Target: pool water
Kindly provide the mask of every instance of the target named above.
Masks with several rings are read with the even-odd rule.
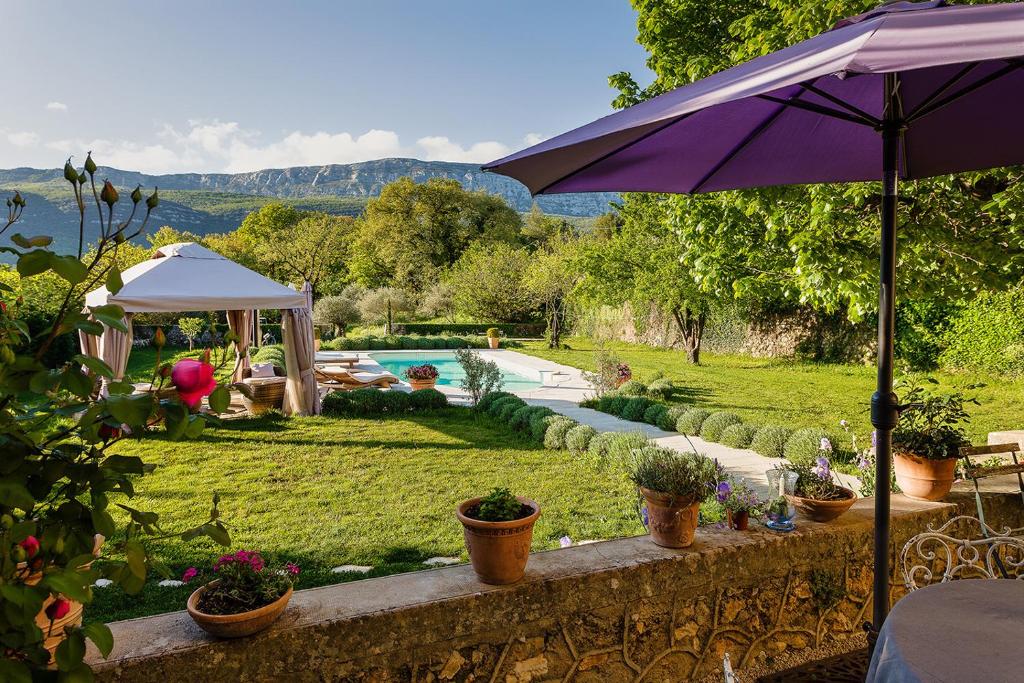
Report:
[[[405,381],[404,371],[409,367],[428,363],[434,365],[439,373],[438,384],[458,387],[465,375],[453,352],[449,353],[426,351],[422,352],[396,353],[370,353],[370,357],[387,370]],[[502,390],[514,392],[536,389],[542,387],[540,382],[515,373],[499,366],[503,380]]]

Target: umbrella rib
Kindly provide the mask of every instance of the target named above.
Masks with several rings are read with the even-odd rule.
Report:
[[[818,114],[873,128],[877,126],[877,121],[870,119],[866,119],[860,116],[843,112],[813,103],[800,100],[792,100],[778,97],[766,94],[759,94],[754,97],[786,106],[790,106],[802,109]]]
[[[952,77],[915,107],[907,117],[912,118],[916,116],[917,112],[925,107],[930,106],[933,102],[944,94],[954,85],[962,79],[978,66],[977,61],[966,65],[961,69]]]
[[[935,102],[927,107],[919,108],[905,119],[908,124],[921,119],[943,108],[976,90],[989,84],[1019,69],[1024,66],[1024,60],[1012,60],[1008,65],[950,95]]]
[[[588,163],[561,176],[537,190],[533,195],[543,194],[549,189],[573,176],[586,170],[614,155],[619,153],[640,142],[660,132],[666,128],[674,124],[687,118],[696,112],[689,112],[675,117],[638,137],[627,142],[606,153],[601,155]]]
[[[699,193],[702,187],[728,163],[732,160],[777,120],[780,115],[786,111],[786,106],[780,106],[755,128],[749,132],[747,136],[721,159],[693,186],[690,193]],[[793,98],[798,98],[803,92],[806,87],[805,84]]]
[[[862,118],[866,121],[872,122],[874,126],[881,125],[881,121],[867,112],[845,101],[838,97],[818,88],[808,81],[801,85],[811,92],[833,103]]]

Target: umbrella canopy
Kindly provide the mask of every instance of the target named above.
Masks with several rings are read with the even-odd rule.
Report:
[[[908,179],[1015,164],[1024,159],[1019,107],[1024,101],[1024,3],[939,7],[936,3],[899,2],[839,23],[835,29],[790,47],[740,65],[616,113],[484,166],[522,181],[534,194],[601,191],[692,193],[783,184],[878,180],[882,171],[880,128],[885,104],[885,74],[900,73],[897,101],[905,128],[900,152],[899,175]]]
[[[103,287],[86,294],[86,305],[118,304],[127,312],[167,312],[215,310],[286,309],[305,307],[307,299],[305,295],[242,266],[196,243],[189,242],[169,245],[159,248],[150,259],[127,269],[122,273],[123,286],[115,296]]]
[[[896,245],[897,181],[1024,163],[1024,128],[1020,124],[1024,93],[1024,3],[946,7],[942,1],[895,3],[839,22],[833,30],[798,44],[735,67],[601,119],[483,167],[523,181],[534,194],[597,191],[692,193],[800,183],[882,180],[877,389],[871,399],[871,420],[877,434],[875,482],[890,481],[891,435],[902,409],[893,391],[893,358]],[[873,625],[876,636],[889,608],[889,487],[882,485],[876,491]]]

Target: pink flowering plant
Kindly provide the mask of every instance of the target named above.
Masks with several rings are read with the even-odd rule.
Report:
[[[404,372],[405,377],[410,380],[425,381],[435,380],[439,377],[439,373],[436,367],[431,364],[409,366]]]
[[[202,613],[218,615],[237,614],[259,609],[276,601],[288,592],[295,584],[300,573],[299,565],[289,562],[279,566],[267,563],[258,551],[240,550],[234,553],[222,555],[213,564],[212,571],[205,574],[193,566],[188,568],[182,576],[182,582],[189,583],[200,579],[209,581],[197,604]]]
[[[814,464],[803,464],[787,463],[781,468],[796,472],[798,476],[794,494],[803,498],[822,501],[843,500],[849,497],[848,490],[836,484],[833,479],[830,462],[825,456],[819,456]]]
[[[716,500],[727,510],[735,514],[745,512],[754,517],[764,514],[765,508],[764,502],[753,488],[748,485],[744,479],[731,477],[720,482],[716,489]]]

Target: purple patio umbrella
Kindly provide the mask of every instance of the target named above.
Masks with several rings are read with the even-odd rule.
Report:
[[[1024,3],[950,7],[934,2],[896,2],[839,22],[831,31],[685,86],[486,165],[485,169],[520,179],[534,194],[601,191],[693,193],[789,184],[883,180],[877,389],[871,400],[871,420],[877,431],[876,482],[890,481],[891,434],[901,409],[892,390],[897,179],[912,179],[1024,163]],[[889,596],[889,488],[877,486],[874,596]],[[888,599],[874,599],[873,623],[877,633],[888,612]]]

